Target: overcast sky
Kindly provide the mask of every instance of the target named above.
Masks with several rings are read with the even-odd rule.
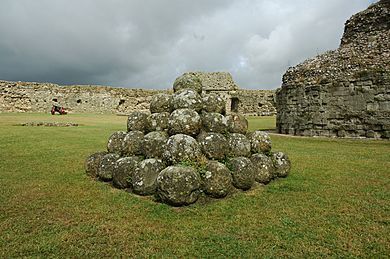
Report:
[[[62,84],[95,84],[139,88],[169,89],[176,77],[187,71],[229,71],[240,88],[255,89],[274,89],[280,86],[282,76],[286,69],[312,56],[338,47],[345,22],[351,15],[368,7],[373,0],[191,0],[0,0],[0,80],[51,82]]]

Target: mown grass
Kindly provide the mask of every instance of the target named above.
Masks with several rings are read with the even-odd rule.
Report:
[[[99,150],[104,150],[107,138],[114,130],[125,130],[126,118],[106,115],[78,115],[54,116],[39,114],[0,114],[0,258],[25,257],[155,257],[195,257],[199,258],[266,257],[359,257],[385,258],[390,255],[390,141],[321,139],[317,138],[297,138],[272,135],[274,150],[283,150],[290,156],[293,166],[290,176],[284,179],[279,179],[266,186],[243,193],[239,193],[228,199],[201,205],[178,208],[156,203],[149,199],[129,194],[88,178],[84,173],[83,163],[86,155]],[[14,126],[15,124],[30,121],[62,121],[80,123],[79,127],[59,128]],[[250,129],[268,129],[274,127],[274,118],[250,118]]]

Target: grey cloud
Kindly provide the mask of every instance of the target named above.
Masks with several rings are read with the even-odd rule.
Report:
[[[187,0],[115,0],[111,1],[75,0],[2,0],[0,6],[0,80],[48,81],[63,84],[101,84],[121,86],[165,89],[171,87],[174,78],[186,71],[196,70],[205,71],[229,71],[241,87],[262,89],[278,87],[283,73],[286,68],[314,55],[337,47],[341,36],[345,20],[354,13],[364,9],[370,4],[370,0],[343,1],[337,0],[320,0],[316,1],[300,0],[293,1],[281,0],[212,0],[191,1]]]

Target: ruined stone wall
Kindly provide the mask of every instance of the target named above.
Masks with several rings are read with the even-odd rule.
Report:
[[[255,90],[248,90],[240,89],[231,95],[232,99],[236,98],[238,107],[237,111],[244,114],[256,116],[271,116],[276,114],[275,102],[274,99],[275,95],[275,91],[271,90],[261,90],[263,91]]]
[[[278,90],[276,95],[277,119],[277,128],[280,133],[307,136],[367,137],[372,138],[390,138],[390,1],[383,0],[371,6],[366,10],[353,16],[346,22],[345,31],[339,49],[318,56],[290,69],[284,74],[282,88]]]
[[[131,89],[106,87],[100,86],[61,86],[49,83],[17,82],[0,81],[0,112],[49,112],[53,104],[65,107],[67,111],[77,113],[127,113],[137,110],[148,110],[151,98],[154,94],[166,91],[153,90]]]
[[[0,112],[49,112],[53,104],[65,107],[68,112],[79,113],[103,113],[126,114],[136,110],[147,111],[153,94],[166,92],[166,90],[147,90],[139,89],[117,88],[101,86],[60,86],[56,84],[47,83],[19,82],[0,81]],[[226,110],[229,114],[231,110],[231,102],[232,98],[238,99],[238,104],[236,112],[253,115],[269,115],[275,113],[275,108],[272,101],[273,91],[253,90],[237,90],[238,86],[234,82],[229,73],[223,73],[219,72],[207,73],[196,72],[200,77],[204,89],[204,94],[209,93],[216,93],[225,99],[227,103]]]

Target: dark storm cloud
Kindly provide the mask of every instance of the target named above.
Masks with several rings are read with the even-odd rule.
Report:
[[[118,86],[153,88],[169,88],[175,77],[186,71],[229,71],[242,88],[274,88],[280,85],[281,76],[287,67],[297,64],[307,58],[338,46],[344,23],[351,15],[366,8],[372,0],[319,0],[315,1],[303,0],[290,1],[284,0],[200,0],[196,1],[184,0],[114,0],[110,1],[82,0],[1,0],[0,7],[0,79],[13,80],[56,82],[62,84],[104,84]]]

